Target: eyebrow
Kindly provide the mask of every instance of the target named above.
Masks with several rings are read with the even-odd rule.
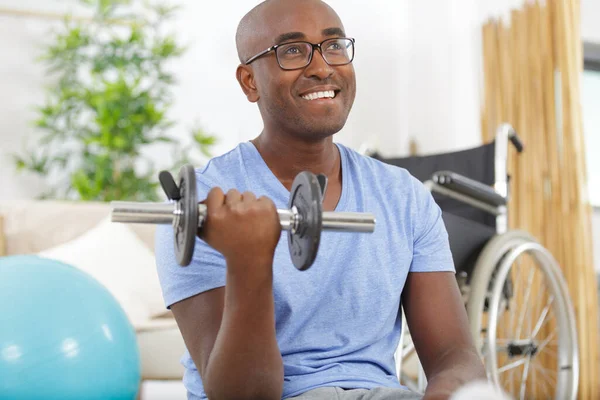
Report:
[[[278,44],[291,40],[296,40],[305,39],[306,35],[301,32],[289,32],[280,35],[276,38],[274,42]],[[342,37],[346,35],[341,28],[337,27],[330,27],[332,28],[327,28],[322,31],[322,36],[338,36]]]
[[[290,33],[285,33],[280,35],[275,39],[275,43],[278,44],[291,40],[304,39],[307,37],[301,32],[288,32]]]
[[[337,27],[331,27],[333,28],[328,28],[323,30],[322,32],[323,36],[337,36],[344,37],[345,35],[345,33],[341,28]]]

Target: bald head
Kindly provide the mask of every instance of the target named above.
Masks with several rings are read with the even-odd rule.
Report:
[[[333,39],[326,51],[341,55],[351,47],[349,53],[354,54],[353,40],[346,48],[336,41],[342,39],[347,40],[345,30],[337,13],[322,0],[266,0],[253,9],[241,19],[236,36],[238,55],[241,63],[236,70],[236,76],[244,93],[249,101],[257,104],[264,122],[264,132],[271,132],[275,135],[288,137],[295,136],[304,140],[321,140],[338,132],[344,125],[353,103],[356,91],[355,73],[351,62],[338,65],[329,65],[320,48],[317,55],[301,52],[307,46],[295,46],[290,43],[301,41],[316,44]],[[308,63],[302,67],[285,69],[282,65],[277,52],[264,52],[276,44],[288,44],[280,47],[284,58]],[[310,95],[326,91],[331,94],[329,98],[313,99]],[[251,65],[245,65],[248,60],[255,57]],[[306,54],[310,59],[300,59]]]
[[[244,63],[251,56],[248,49],[253,33],[256,29],[256,26],[263,18],[264,9],[275,0],[267,0],[262,2],[247,13],[241,20],[238,26],[236,34],[236,46],[240,63]]]
[[[281,21],[288,14],[297,12],[308,5],[322,7],[337,16],[334,10],[328,5],[320,0],[265,0],[255,7],[244,16],[240,22],[236,34],[236,45],[239,59],[242,64],[255,54],[274,44],[269,41],[275,39],[273,32],[268,29],[277,21]]]

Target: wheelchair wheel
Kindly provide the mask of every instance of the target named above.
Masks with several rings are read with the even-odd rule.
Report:
[[[547,250],[526,233],[518,231],[512,231],[492,238],[479,256],[471,280],[467,310],[473,336],[483,357],[489,379],[516,398],[521,399],[576,399],[579,370],[576,328],[573,309],[565,282],[557,262]]]

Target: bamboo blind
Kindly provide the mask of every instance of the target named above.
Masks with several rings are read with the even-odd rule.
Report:
[[[544,4],[530,2],[518,10],[513,10],[509,24],[496,20],[490,21],[483,26],[484,82],[484,105],[482,111],[482,131],[485,142],[492,140],[497,126],[505,121],[511,123],[525,143],[526,151],[517,157],[511,157],[508,170],[511,175],[510,226],[530,232],[553,254],[560,264],[567,282],[576,313],[580,364],[579,399],[600,399],[600,371],[597,287],[592,258],[591,227],[591,207],[587,198],[585,156],[579,81],[583,66],[582,44],[580,37],[580,0],[547,0]]]

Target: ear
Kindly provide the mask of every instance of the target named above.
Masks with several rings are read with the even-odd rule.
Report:
[[[258,101],[260,97],[258,90],[255,83],[254,75],[252,67],[247,65],[239,65],[236,72],[237,79],[241,87],[247,98],[250,102],[254,103]]]

